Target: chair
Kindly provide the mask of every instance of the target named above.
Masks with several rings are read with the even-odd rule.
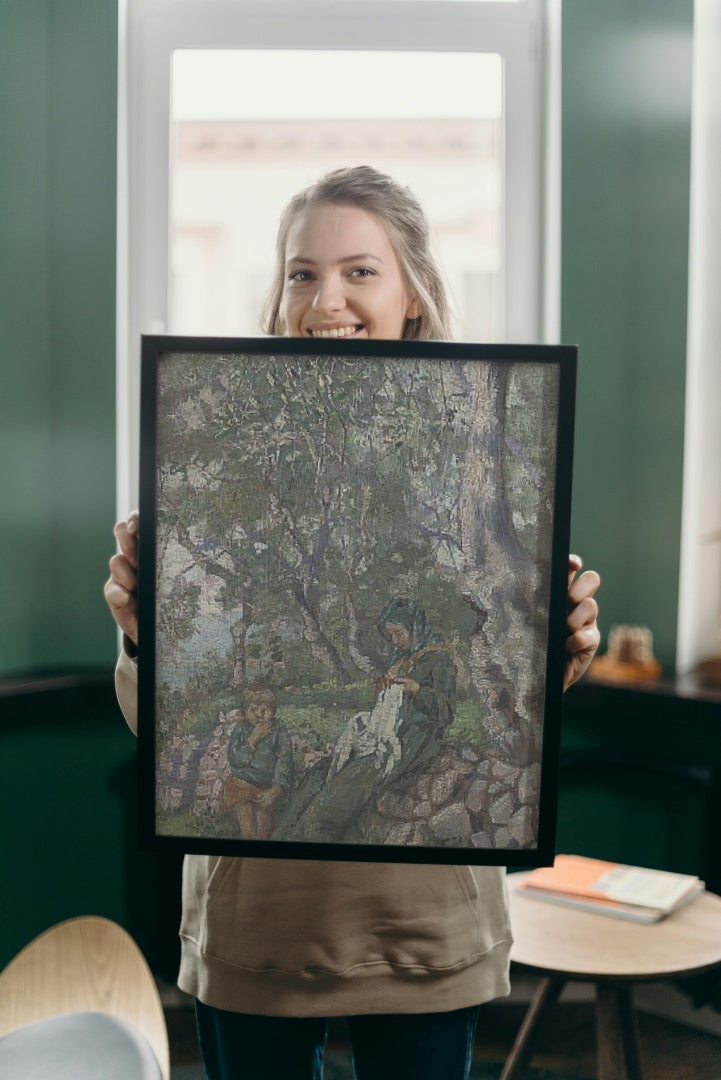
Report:
[[[103,917],[85,916],[58,923],[34,939],[0,972],[0,1075],[19,1080],[87,1080],[101,1076],[105,1080],[170,1080],[168,1040],[164,1014],[153,976],[136,943],[119,925]]]

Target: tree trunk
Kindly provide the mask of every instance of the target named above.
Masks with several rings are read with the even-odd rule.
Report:
[[[296,580],[294,584],[294,595],[300,609],[303,621],[303,636],[308,643],[314,656],[322,662],[331,675],[342,685],[347,685],[351,680],[351,676],[338,651],[322,629],[318,615],[310,601],[305,587],[302,581]]]
[[[504,467],[506,398],[511,369],[505,365],[477,365],[468,456],[461,494],[461,528],[465,570],[463,576],[464,598],[476,615],[476,629],[471,639],[470,662],[472,682],[488,712],[488,739],[497,752],[516,761],[534,756],[540,733],[537,728],[538,656],[532,651],[530,629],[537,584],[535,566],[516,536],[507,501],[507,472]]]
[[[348,637],[348,650],[351,660],[362,673],[370,677],[375,674],[375,669],[372,661],[358,648],[358,641],[359,625],[352,597],[349,592],[345,598],[345,606],[347,615]]]

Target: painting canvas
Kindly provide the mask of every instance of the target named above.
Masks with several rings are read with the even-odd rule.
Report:
[[[140,677],[141,826],[145,843],[197,852],[287,857],[535,865],[552,859],[564,651],[575,349],[559,347],[284,339],[192,339],[149,337],[143,340],[140,571]]]

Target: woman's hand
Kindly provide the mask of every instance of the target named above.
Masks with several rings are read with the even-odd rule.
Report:
[[[582,561],[579,556],[569,555],[568,587],[568,608],[566,650],[567,654],[563,687],[564,691],[580,679],[587,669],[591,662],[600,642],[600,633],[597,626],[598,605],[593,597],[601,583],[599,575],[594,571],[587,571],[576,578],[576,574],[582,569]]]
[[[137,583],[139,515],[137,510],[131,512],[126,520],[117,523],[114,528],[114,534],[120,548],[120,553],[113,556],[109,561],[110,575],[104,587],[104,596],[114,619],[124,634],[137,646],[138,638]]]

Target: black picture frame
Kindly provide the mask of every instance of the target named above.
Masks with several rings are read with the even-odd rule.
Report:
[[[565,646],[576,364],[576,347],[369,340],[144,336],[142,342],[139,579],[139,705],[140,835],[142,847],[208,854],[313,859],[534,866],[553,862]]]

